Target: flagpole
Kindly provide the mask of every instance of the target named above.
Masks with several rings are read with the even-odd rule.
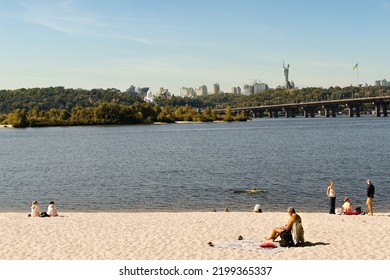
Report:
[[[353,70],[356,70],[357,72],[357,86],[359,86],[359,72],[358,61],[353,68]]]
[[[358,66],[357,67],[357,85],[359,88],[359,66]],[[358,64],[357,62],[357,66]]]

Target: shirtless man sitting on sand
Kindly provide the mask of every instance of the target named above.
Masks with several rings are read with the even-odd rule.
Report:
[[[294,208],[290,207],[288,209],[288,214],[290,215],[290,219],[289,220],[285,226],[277,227],[275,227],[272,231],[271,235],[268,237],[264,237],[268,240],[270,240],[274,241],[280,234],[283,230],[291,231],[292,227],[295,221],[296,222],[301,223],[301,217],[297,214],[296,213]]]

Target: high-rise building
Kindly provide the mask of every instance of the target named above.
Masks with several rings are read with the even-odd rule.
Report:
[[[128,88],[127,92],[130,94],[135,94],[136,93],[136,89],[134,85],[132,85]]]
[[[258,93],[264,90],[268,89],[268,85],[264,83],[256,82],[253,85],[253,93]]]
[[[244,84],[244,89],[243,94],[246,95],[251,95],[253,92],[253,86],[252,86],[248,84]]]
[[[216,94],[220,92],[220,87],[218,83],[215,83],[213,86],[213,90],[214,88],[213,93]]]
[[[202,86],[195,88],[195,94],[198,96],[206,96],[207,94],[207,86],[203,85]]]
[[[152,92],[151,89],[149,89],[145,97],[144,96],[144,101],[151,103],[154,103],[154,97]]]
[[[171,95],[168,89],[163,88],[165,87],[160,87],[160,89],[158,93],[156,94],[155,95],[155,96],[159,96],[170,97]]]
[[[253,84],[254,85],[245,84],[244,86],[244,90],[243,94],[245,95],[249,95],[254,93],[258,93],[269,88],[267,84],[265,83],[260,82],[256,80],[255,81]]]
[[[196,94],[193,88],[191,87],[181,87],[180,90],[180,96],[185,97],[192,97],[196,96]]]
[[[237,94],[241,94],[241,89],[238,85],[237,87],[232,87],[231,92],[232,93]]]
[[[375,81],[375,86],[382,86],[386,87],[390,86],[390,81],[388,81],[385,79],[381,80],[379,80]]]

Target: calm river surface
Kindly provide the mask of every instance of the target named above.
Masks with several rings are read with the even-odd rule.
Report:
[[[0,201],[0,211],[29,211],[32,200],[39,200],[43,212],[51,200],[55,201],[60,211],[210,211],[211,207],[221,211],[226,207],[233,211],[251,211],[256,203],[260,204],[263,211],[284,211],[289,206],[293,206],[299,211],[327,212],[328,206],[326,191],[329,180],[334,180],[337,195],[336,206],[341,206],[343,196],[350,196],[353,206],[365,206],[365,180],[370,177],[376,187],[374,211],[390,211],[390,143],[390,118],[378,118],[366,116],[359,118],[340,117],[334,118],[257,119],[248,122],[121,126],[65,127],[14,129],[0,129],[1,172]],[[255,188],[265,191],[253,194],[233,192],[233,191]]]

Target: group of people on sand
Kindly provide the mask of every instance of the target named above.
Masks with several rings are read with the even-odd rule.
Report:
[[[350,215],[359,214],[362,212],[357,210],[360,210],[358,209],[353,210],[352,204],[349,198],[347,197],[344,198],[344,203],[340,209],[342,211],[336,211],[336,198],[336,192],[334,187],[334,183],[335,182],[331,181],[330,182],[327,189],[327,195],[329,198],[329,214],[342,214]],[[368,210],[368,214],[373,217],[373,207],[372,205],[375,192],[375,188],[371,180],[368,179],[366,182],[367,182],[367,186],[366,191],[367,196],[366,205]]]
[[[265,237],[267,241],[273,241],[280,236],[283,242],[285,234],[292,236],[291,246],[302,244],[304,241],[304,231],[302,225],[302,221],[301,217],[297,214],[294,208],[289,207],[287,211],[290,217],[286,225],[273,228],[271,234]],[[329,198],[329,214],[335,214],[336,206],[336,193],[333,181],[330,181],[329,186],[328,184],[327,194]],[[371,181],[372,180],[367,180],[367,186],[366,190],[367,196],[366,205],[371,216],[373,215],[373,209],[372,204],[375,192],[375,188]],[[361,212],[356,209],[354,210],[349,198],[345,196],[343,205],[341,208],[343,213],[349,215],[360,214]]]
[[[32,217],[57,217],[58,215],[57,209],[55,204],[54,201],[51,201],[48,206],[47,211],[48,212],[41,212],[41,209],[39,204],[38,201],[33,201],[31,207],[31,213],[27,216]]]

